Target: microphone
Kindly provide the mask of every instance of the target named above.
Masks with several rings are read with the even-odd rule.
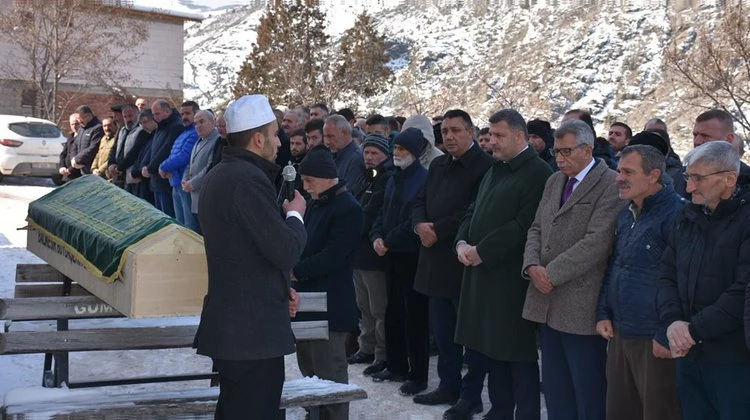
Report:
[[[279,196],[279,204],[281,204],[286,200],[292,201],[294,199],[295,195],[296,178],[297,174],[296,170],[290,161],[283,169],[282,172],[283,184]]]

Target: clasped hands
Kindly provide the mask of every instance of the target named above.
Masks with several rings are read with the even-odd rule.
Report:
[[[481,258],[478,253],[476,246],[472,246],[464,242],[460,242],[456,247],[456,251],[459,261],[466,266],[477,266],[483,263]]]
[[[672,356],[676,358],[685,356],[696,343],[689,331],[689,323],[684,321],[674,321],[667,329],[667,336]]]
[[[438,240],[438,238],[434,227],[434,223],[422,222],[424,223],[418,223],[415,227],[416,232],[420,239],[421,243],[424,247],[428,248],[435,244]]]

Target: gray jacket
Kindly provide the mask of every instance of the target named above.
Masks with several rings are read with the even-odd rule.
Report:
[[[533,223],[528,232],[524,255],[523,268],[534,265],[545,266],[554,289],[548,294],[542,294],[530,283],[527,291],[523,314],[524,318],[570,334],[596,335],[596,309],[603,278],[614,241],[614,228],[617,215],[627,202],[619,199],[615,173],[600,158],[589,172],[564,205],[560,207],[561,196],[567,182],[567,176],[557,171],[548,180]]]
[[[192,150],[189,163],[183,175],[183,180],[188,180],[192,183],[193,190],[190,194],[191,198],[191,211],[197,214],[198,208],[199,195],[203,179],[212,163],[214,147],[219,138],[219,132],[214,128],[212,132],[205,138],[199,138]]]

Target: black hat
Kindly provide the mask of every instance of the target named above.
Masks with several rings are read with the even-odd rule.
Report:
[[[415,158],[420,158],[425,139],[422,131],[418,128],[414,127],[410,127],[398,134],[394,140],[394,145],[400,145],[409,151]]]
[[[364,142],[362,144],[362,149],[369,146],[371,147],[375,147],[381,150],[384,154],[389,155],[391,154],[389,144],[389,140],[381,135],[376,133],[366,135]]]
[[[669,151],[669,145],[665,139],[657,133],[648,131],[644,131],[637,134],[630,139],[628,146],[635,145],[648,145],[653,147],[660,151],[663,155],[667,155]]]
[[[527,130],[529,135],[533,134],[538,136],[544,140],[548,147],[550,147],[554,141],[553,132],[550,123],[547,121],[535,119],[528,121],[527,126]]]
[[[299,165],[299,171],[300,175],[308,176],[318,178],[333,179],[338,177],[336,164],[330,151],[324,145],[318,145],[309,151]]]

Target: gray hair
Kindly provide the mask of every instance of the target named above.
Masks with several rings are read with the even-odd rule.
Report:
[[[345,131],[346,135],[351,137],[351,127],[350,123],[346,119],[346,118],[340,115],[336,114],[330,116],[325,119],[325,124],[330,124],[335,126],[337,130]]]
[[[215,117],[213,113],[209,110],[200,110],[195,114],[195,118],[198,118],[198,116],[203,115],[205,115],[210,122],[214,123],[215,121]]]
[[[702,164],[710,167],[717,171],[733,171],[739,173],[740,169],[740,158],[738,153],[734,146],[728,142],[724,141],[711,141],[699,146],[688,153],[684,160],[684,165],[689,167],[694,164]]]
[[[568,120],[561,125],[554,133],[555,139],[560,139],[569,134],[573,134],[576,138],[578,144],[585,144],[593,147],[595,139],[590,126],[581,120]]]
[[[295,109],[289,109],[285,112],[287,113],[291,113],[295,115],[297,119],[297,123],[296,121],[297,126],[303,126],[305,122],[306,117],[305,119],[304,111],[298,108],[293,108]]]
[[[514,131],[524,133],[524,138],[528,141],[528,133],[526,121],[520,113],[513,109],[503,109],[496,112],[490,116],[489,121],[492,125],[503,121]]]
[[[667,126],[665,122],[661,119],[656,117],[650,119],[644,124],[644,128],[643,131],[648,131],[649,127],[663,129],[661,130],[667,131]]]
[[[641,167],[644,173],[645,174],[649,174],[654,170],[659,170],[660,172],[659,182],[663,185],[665,180],[664,175],[666,171],[666,160],[664,155],[657,149],[651,145],[637,144],[639,145],[626,146],[621,153],[621,159],[630,154],[638,154],[641,158]]]

